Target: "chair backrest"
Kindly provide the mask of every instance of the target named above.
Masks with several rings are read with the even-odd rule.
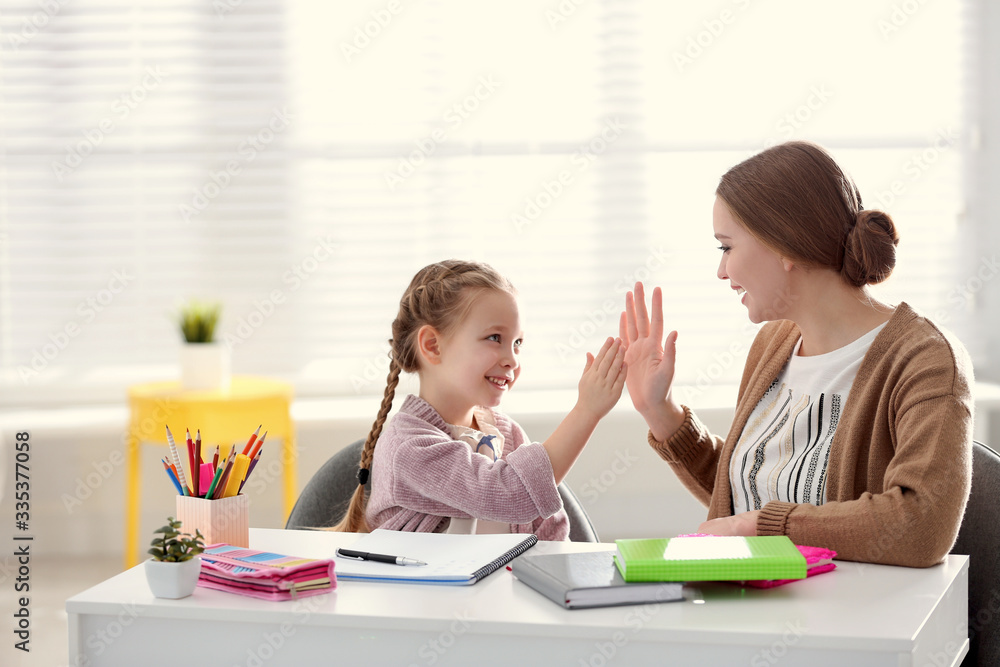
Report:
[[[973,442],[973,475],[970,496],[960,530],[952,553],[970,555],[968,612],[970,649],[962,667],[1000,665],[1000,634],[995,627],[997,586],[1000,581],[1000,521],[997,516],[1000,505],[1000,455],[979,442]]]
[[[357,471],[364,440],[357,440],[335,454],[317,471],[304,488],[290,514],[286,523],[285,529],[320,528],[332,526],[339,522],[346,512],[351,496],[357,487]],[[570,523],[570,540],[582,542],[598,542],[598,536],[586,512],[570,488],[564,482],[557,487]],[[365,487],[370,491],[371,477]]]
[[[557,488],[562,499],[563,505],[568,517],[570,527],[569,540],[575,542],[599,542],[598,534],[585,510],[578,500],[576,496],[566,483],[562,481]]]
[[[357,472],[364,440],[358,440],[348,445],[329,458],[304,487],[286,522],[285,529],[323,528],[335,525],[342,519],[346,512],[351,498],[358,485]],[[371,477],[365,487],[370,491]]]

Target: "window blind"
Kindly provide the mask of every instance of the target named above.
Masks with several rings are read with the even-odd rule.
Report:
[[[224,304],[218,335],[233,347],[233,371],[290,378],[301,395],[382,392],[390,327],[400,295],[417,268],[442,258],[459,257],[490,262],[518,286],[526,329],[521,389],[574,388],[585,356],[616,330],[625,292],[635,280],[664,286],[668,327],[680,330],[677,382],[701,388],[736,382],[754,330],[731,291],[715,277],[719,256],[711,231],[711,199],[720,174],[751,153],[788,138],[806,138],[825,144],[857,179],[866,203],[892,212],[903,238],[896,274],[880,292],[892,301],[904,299],[960,327],[965,309],[955,296],[967,271],[962,243],[963,11],[959,0],[918,5],[852,0],[841,4],[731,2],[712,7],[679,2],[501,3],[425,2],[323,3],[293,0],[103,2],[89,4],[4,2],[0,18],[0,379],[4,404],[120,399],[127,383],[176,375],[180,335],[173,318],[181,301],[195,296]]]

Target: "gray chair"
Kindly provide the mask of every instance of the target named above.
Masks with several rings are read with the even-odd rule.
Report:
[[[325,528],[337,524],[346,513],[351,497],[358,485],[357,471],[364,439],[349,444],[329,458],[312,477],[303,489],[286,522],[285,529]],[[370,493],[371,485],[370,477],[365,487]]]
[[[336,525],[346,512],[350,498],[357,486],[357,471],[364,440],[357,440],[336,453],[319,469],[305,486],[287,520],[285,529],[321,528]],[[588,516],[577,498],[565,483],[560,483],[558,489],[569,519],[571,541],[586,542],[599,542],[598,536]],[[371,478],[367,487],[370,491]]]
[[[966,667],[1000,665],[1000,635],[995,627],[997,623],[995,598],[1000,580],[1000,521],[997,516],[1000,493],[1000,455],[985,445],[973,442],[973,476],[970,496],[961,527],[952,553],[970,555],[968,612],[970,651],[961,666]]]

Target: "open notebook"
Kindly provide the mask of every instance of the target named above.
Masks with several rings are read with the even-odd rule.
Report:
[[[482,534],[476,535],[408,532],[377,529],[347,547],[352,550],[406,557],[426,562],[425,566],[404,566],[371,561],[363,561],[335,556],[337,578],[342,581],[354,580],[447,585],[471,585],[503,566],[537,543],[537,537],[532,534]]]

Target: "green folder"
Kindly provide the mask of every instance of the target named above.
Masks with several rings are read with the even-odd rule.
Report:
[[[802,579],[807,576],[807,566],[805,558],[787,536],[716,537],[714,536],[616,540],[617,550],[615,562],[625,582],[653,581],[696,581]]]

